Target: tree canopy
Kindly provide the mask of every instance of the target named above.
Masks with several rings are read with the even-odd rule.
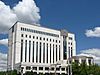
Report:
[[[98,64],[89,65],[89,66],[84,63],[81,64],[77,63],[73,62],[75,63],[72,63],[72,74],[75,75],[100,75],[100,66],[96,65]]]

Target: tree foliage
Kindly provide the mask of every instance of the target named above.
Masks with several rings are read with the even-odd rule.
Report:
[[[6,75],[6,72],[0,72],[0,75]]]
[[[97,64],[87,66],[85,63],[80,64],[78,63],[72,63],[72,71],[73,75],[100,75],[100,66],[96,65]]]
[[[8,70],[7,75],[17,75],[17,70],[11,70],[13,71],[9,71]]]
[[[33,71],[29,72],[31,71],[28,71],[24,74],[27,75],[34,75],[34,72]]]

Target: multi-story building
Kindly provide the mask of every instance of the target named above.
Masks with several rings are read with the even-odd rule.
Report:
[[[67,74],[67,64],[68,66],[67,59],[69,58],[76,55],[76,46],[75,35],[66,31],[67,30],[57,30],[44,27],[34,24],[35,25],[23,24],[25,23],[16,22],[9,30],[9,43],[8,60],[8,70],[12,70],[17,69],[15,70],[20,71],[24,73],[27,71],[32,71],[38,74],[41,73],[47,74],[48,73],[54,73],[55,71],[55,64],[56,66],[56,73],[60,74],[62,73]],[[62,62],[59,61],[63,61],[64,62]],[[61,62],[60,63],[59,63],[57,62]],[[58,66],[60,65],[61,67]]]

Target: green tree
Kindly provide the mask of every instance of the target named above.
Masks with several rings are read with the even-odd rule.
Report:
[[[87,69],[88,71],[88,66],[84,63],[80,64],[79,67],[80,75],[88,75]]]
[[[79,75],[80,71],[79,68],[80,68],[78,64],[79,63],[72,63],[72,74],[75,75]]]
[[[72,63],[72,71],[73,75],[100,75],[100,66],[96,65],[97,64],[93,65],[89,65],[88,67],[85,63],[83,63],[79,65],[79,63]]]
[[[27,75],[34,75],[33,71],[28,71],[24,74]]]
[[[7,75],[17,75],[17,70],[11,70],[13,71],[9,71],[8,70]]]
[[[39,75],[45,75],[43,73],[39,73]]]
[[[0,75],[6,75],[6,72],[0,72]]]
[[[17,70],[13,70],[12,72],[11,70],[11,75],[17,75]]]

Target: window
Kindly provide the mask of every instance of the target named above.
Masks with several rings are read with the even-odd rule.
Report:
[[[71,64],[72,62],[70,59],[69,63]]]
[[[72,40],[72,37],[69,37],[69,40]]]
[[[79,60],[75,60],[76,63],[79,63]]]
[[[30,66],[26,66],[26,70],[30,70],[32,68]]]
[[[60,44],[60,41],[59,42]]]
[[[62,71],[65,71],[65,68],[61,68]]]
[[[21,30],[23,30],[23,28],[21,26]]]
[[[36,42],[36,62],[38,62],[38,42]]]
[[[64,37],[63,46],[63,59],[67,59],[67,53],[66,55],[67,51],[67,45],[66,36],[62,36]]]
[[[91,59],[88,60],[89,64],[90,66],[91,64]]]
[[[51,38],[50,41],[51,43]]]
[[[54,38],[53,41],[54,43]]]
[[[71,58],[73,55],[73,50],[71,50]]]
[[[31,38],[31,35],[28,37]]]
[[[25,31],[25,28],[22,28],[23,31]]]
[[[25,67],[21,67],[21,70],[25,69],[23,68]]]
[[[72,46],[72,43],[71,44]]]
[[[41,41],[40,44],[40,54],[39,54],[40,56],[39,59],[40,57],[39,61],[41,64]]]
[[[82,59],[82,63],[86,63],[86,62],[85,58],[83,61]]]
[[[47,64],[48,62],[48,42],[47,44]]]
[[[30,62],[31,50],[31,41],[29,41],[29,62]]]
[[[70,47],[68,47],[69,55],[69,59],[70,57]]]
[[[34,61],[34,40],[33,42],[33,63]]]
[[[45,63],[45,43],[43,43],[43,63]]]
[[[42,38],[40,36],[40,40],[42,40]]]
[[[50,64],[51,62],[51,43],[50,45]]]
[[[54,67],[52,67],[51,70],[54,70]]]
[[[27,40],[25,40],[25,61],[26,63],[27,51]]]
[[[45,40],[45,38],[42,39]]]
[[[56,62],[57,60],[57,53],[58,55],[57,50],[57,44],[56,47]]]
[[[59,46],[59,61],[60,59],[60,44]]]
[[[56,42],[57,44],[57,39]]]
[[[22,58],[23,55],[23,40],[21,40],[21,63],[22,61],[23,56]]]
[[[70,47],[68,47],[68,50],[70,50]]]
[[[33,70],[37,70],[37,67],[33,67]]]
[[[73,49],[71,46],[71,51]]]
[[[54,43],[53,45],[53,64],[54,62]]]
[[[33,36],[33,38],[34,40],[35,36]]]
[[[39,37],[35,38],[38,39],[38,38]]]
[[[21,37],[23,37],[23,34],[21,34]]]
[[[27,38],[27,34],[25,37]]]
[[[47,40],[48,42],[48,37]]]
[[[26,27],[25,30],[26,32]]]
[[[45,67],[45,70],[49,70],[49,67]]]
[[[61,70],[59,69],[61,68],[56,68],[57,71]]]
[[[43,70],[43,67],[39,67],[39,70]]]

